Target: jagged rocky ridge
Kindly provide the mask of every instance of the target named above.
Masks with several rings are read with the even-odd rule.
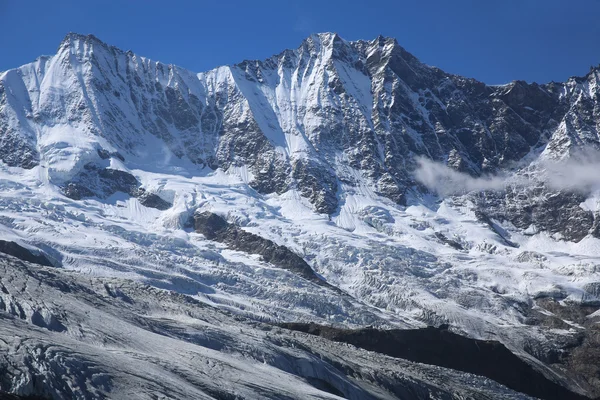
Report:
[[[39,163],[48,164],[53,179],[69,181],[81,168],[64,169],[59,165],[77,151],[80,167],[105,155],[139,156],[151,135],[161,141],[174,155],[202,165],[226,170],[236,167],[249,168],[248,183],[262,193],[283,192],[294,186],[322,213],[333,214],[339,206],[338,190],[341,183],[351,186],[365,183],[373,190],[401,204],[419,194],[411,174],[415,154],[442,161],[458,170],[476,174],[508,168],[532,154],[542,153],[551,158],[563,158],[578,146],[598,148],[598,69],[581,78],[571,78],[567,83],[530,84],[520,81],[501,86],[490,86],[424,65],[390,38],[380,37],[371,41],[347,42],[335,34],[312,35],[297,50],[289,50],[263,61],[249,61],[196,75],[177,67],[154,62],[107,45],[92,36],[68,34],[54,57],[43,57],[29,65],[4,73],[0,82],[1,159],[8,165],[30,168]],[[55,137],[56,127],[65,124],[82,136],[103,138],[76,149]]]
[[[542,185],[469,194],[446,199],[434,198],[414,180],[415,156],[424,156],[471,175],[500,172],[536,174],[536,161],[568,158],[580,148],[598,149],[598,69],[563,83],[490,86],[424,65],[389,38],[349,42],[334,34],[312,35],[295,50],[288,50],[265,61],[249,61],[198,74],[115,49],[92,36],[68,34],[55,55],[0,74],[0,233],[22,248],[38,248],[68,268],[91,273],[132,277],[155,287],[175,290],[257,320],[333,323],[346,327],[373,325],[382,328],[450,324],[452,329],[477,338],[499,340],[531,365],[575,392],[600,395],[598,372],[589,360],[599,347],[595,327],[600,300],[597,250],[598,194],[558,191]],[[190,232],[184,223],[206,211],[225,220],[227,234],[211,236],[209,231]],[[283,261],[250,249],[256,244],[283,254]],[[329,287],[337,287],[350,296],[341,296]],[[249,240],[235,242],[236,235]]]

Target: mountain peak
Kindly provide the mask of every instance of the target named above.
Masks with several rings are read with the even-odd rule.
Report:
[[[310,45],[314,45],[327,47],[331,47],[337,44],[347,43],[347,42],[336,33],[330,32],[325,32],[321,33],[316,33],[311,35],[302,42]]]
[[[335,38],[340,38],[338,34],[334,32],[321,32],[310,35],[309,39],[310,38],[316,38],[321,41],[331,41],[337,39]]]
[[[61,42],[58,48],[61,48],[65,46],[69,46],[80,41],[87,42],[95,42],[100,43],[106,46],[108,45],[102,41],[92,34],[87,34],[87,35],[74,32],[69,32]]]
[[[398,43],[396,39],[392,37],[384,36],[380,34],[375,39],[370,42],[374,43],[378,43],[381,45],[390,44],[398,45]]]
[[[86,34],[88,35],[73,32],[69,32],[60,43],[57,53],[69,49],[72,54],[76,54],[83,55],[89,53],[93,49],[102,48],[109,51],[114,54],[119,53],[123,53],[123,50],[108,44],[92,34]]]

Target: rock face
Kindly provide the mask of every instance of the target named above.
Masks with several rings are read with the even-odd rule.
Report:
[[[77,175],[63,186],[63,193],[68,197],[75,200],[80,200],[83,198],[95,196],[104,199],[118,192],[122,192],[138,199],[142,205],[161,210],[165,210],[173,206],[158,195],[146,191],[136,177],[125,171],[108,168],[102,168],[92,163],[84,165],[84,170]]]
[[[587,386],[591,398],[598,398],[600,394],[599,380],[600,376],[600,368],[596,361],[600,355],[600,331],[599,327],[600,317],[600,306],[597,302],[577,304],[572,304],[561,302],[551,297],[543,297],[535,300],[536,310],[532,310],[531,320],[527,322],[532,325],[544,325],[551,329],[569,329],[569,325],[564,323],[565,318],[578,324],[585,328],[564,344],[561,351],[555,351],[545,355],[548,363],[560,366],[582,386]]]
[[[475,80],[452,75],[421,63],[391,38],[379,37],[371,41],[347,42],[335,34],[310,35],[296,50],[287,50],[264,61],[247,61],[196,75],[175,66],[161,64],[107,45],[92,36],[68,34],[55,55],[2,74],[0,81],[0,158],[8,165],[30,168],[39,163],[47,165],[51,180],[65,182],[83,170],[88,161],[146,156],[156,151],[148,143],[157,143],[164,157],[174,157],[216,169],[247,168],[249,184],[262,193],[282,193],[294,187],[320,212],[333,215],[339,204],[340,184],[351,187],[362,184],[402,205],[415,194],[411,171],[415,168],[414,156],[425,156],[474,175],[502,170],[518,162],[534,150],[549,158],[564,158],[581,146],[600,148],[598,136],[598,69],[592,69],[588,75],[561,83],[541,85],[518,81],[502,86],[488,86]],[[76,196],[90,194],[78,187],[68,191]],[[70,137],[70,133],[80,136],[76,144]]]
[[[194,215],[193,220],[193,225],[196,231],[203,234],[208,239],[224,243],[233,249],[245,252],[251,254],[257,254],[261,256],[264,261],[293,272],[306,279],[322,285],[327,285],[323,279],[319,278],[307,263],[300,257],[284,246],[281,246],[269,240],[243,230],[228,222],[218,215],[208,212],[202,212]]]
[[[45,266],[54,266],[51,262],[44,254],[40,252],[36,253],[12,241],[0,240],[0,252],[17,258],[25,261]]]
[[[429,327],[425,329],[413,330],[394,330],[384,331],[375,329],[347,330],[310,324],[283,324],[282,326],[289,329],[308,333],[339,342],[347,343],[367,350],[385,354],[390,356],[433,365],[438,365],[487,377],[501,383],[514,390],[542,399],[586,399],[587,397],[571,392],[545,377],[511,352],[499,342],[474,340],[457,335],[444,328]]]
[[[597,238],[599,233],[592,229],[598,224],[598,218],[592,211],[583,209],[580,205],[586,200],[585,194],[561,191],[553,191],[541,186],[536,188],[516,189],[510,189],[504,192],[482,192],[472,196],[481,215],[481,219],[492,218],[498,221],[509,222],[517,228],[524,231],[529,229],[530,235],[542,231],[552,234],[558,234],[563,238],[569,241],[578,242],[591,233]]]

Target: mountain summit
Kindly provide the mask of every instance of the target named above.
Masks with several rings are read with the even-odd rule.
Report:
[[[489,86],[424,65],[390,38],[379,37],[371,41],[349,42],[332,33],[315,34],[306,39],[298,49],[285,51],[264,61],[248,61],[198,74],[121,51],[94,38],[71,33],[63,40],[55,56],[3,73],[0,87],[2,110],[2,159],[9,165],[30,168],[41,163],[49,168],[50,179],[69,180],[84,164],[98,159],[97,150],[139,158],[150,142],[160,142],[173,157],[213,169],[247,168],[250,186],[262,193],[282,193],[295,187],[322,213],[333,214],[339,205],[338,194],[342,181],[351,186],[357,175],[374,191],[402,205],[417,195],[409,172],[415,168],[415,155],[449,163],[452,167],[475,175],[508,167],[534,152],[561,159],[575,146],[599,146],[595,123],[597,116],[597,73],[562,84],[536,85],[518,81],[504,86]],[[70,130],[78,135],[56,134]]]

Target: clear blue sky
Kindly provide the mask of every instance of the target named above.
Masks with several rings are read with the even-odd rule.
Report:
[[[32,61],[41,54],[53,54],[67,32],[91,33],[108,43],[153,59],[175,64],[198,72],[248,59],[262,59],[288,48],[296,48],[309,33],[332,31],[349,40],[374,38],[379,34],[395,37],[400,44],[427,64],[438,66],[446,71],[472,77],[493,84],[519,79],[538,82],[561,81],[573,75],[585,75],[591,66],[600,64],[600,0],[287,0],[207,1],[161,0],[0,0],[0,71]]]

